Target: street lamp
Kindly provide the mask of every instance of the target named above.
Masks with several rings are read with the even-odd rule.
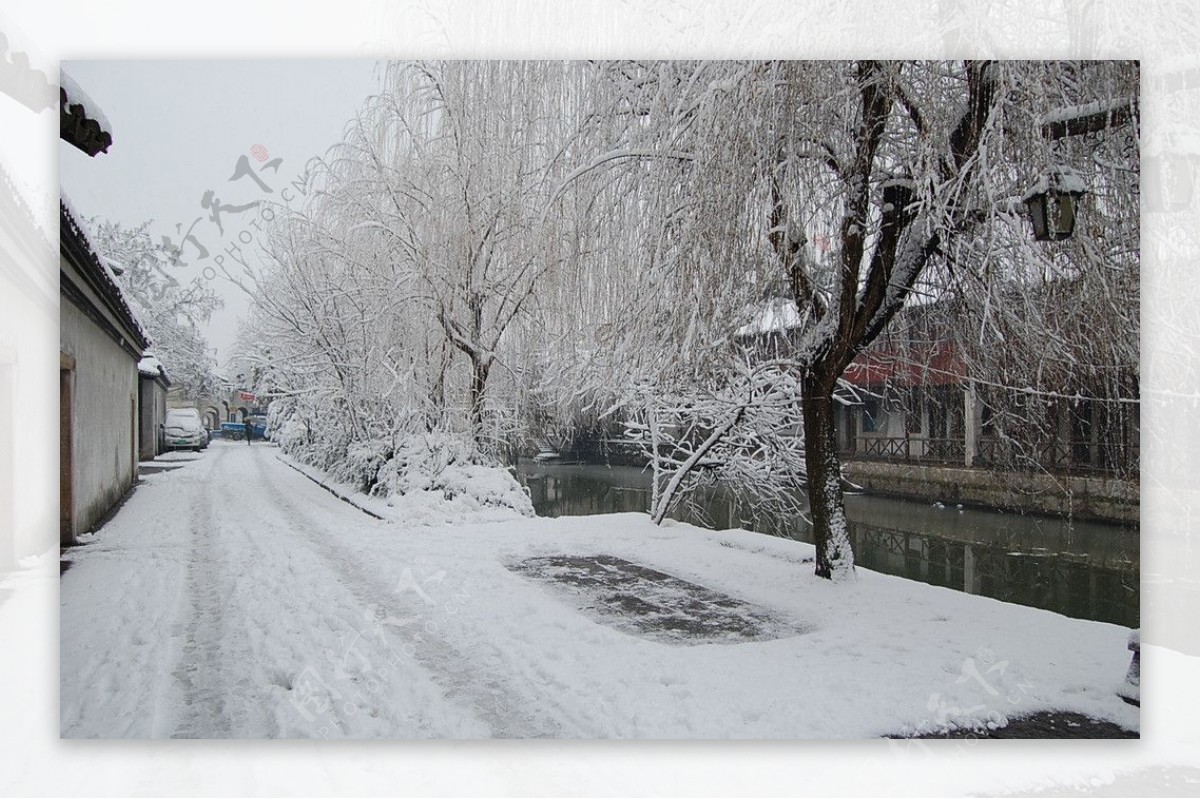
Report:
[[[1070,238],[1073,232],[1076,216],[1076,200],[1086,192],[1086,185],[1083,179],[1077,172],[1065,167],[1051,167],[1042,174],[1023,198],[1033,225],[1035,238],[1040,241],[1056,241]]]

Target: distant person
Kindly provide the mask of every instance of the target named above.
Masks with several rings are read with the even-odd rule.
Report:
[[[244,422],[245,438],[249,446],[251,444],[252,436],[252,427],[250,417],[246,416],[244,418]]]

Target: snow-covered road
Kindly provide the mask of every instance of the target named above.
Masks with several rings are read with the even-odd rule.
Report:
[[[67,735],[211,737],[322,735],[434,737],[551,735],[563,732],[506,692],[500,680],[473,665],[488,656],[458,651],[444,638],[419,629],[424,625],[436,630],[434,590],[446,594],[450,584],[415,552],[381,552],[364,545],[375,533],[387,536],[395,530],[347,505],[278,461],[274,447],[217,444],[179,470],[150,477],[121,512],[79,555],[63,580],[63,732]]]
[[[860,737],[1049,709],[1077,710],[1137,728],[1137,713],[1114,696],[1128,660],[1124,630],[866,572],[848,586],[812,579],[807,545],[742,531],[707,531],[680,524],[654,527],[640,514],[560,519],[515,519],[487,524],[414,526],[374,519],[340,500],[280,460],[275,447],[219,442],[200,455],[175,454],[181,468],[148,476],[117,516],[85,545],[73,551],[61,584],[61,727],[64,737],[785,737]],[[729,613],[752,607],[755,623],[771,618],[771,635],[740,641],[671,641],[621,624],[588,593],[591,572],[561,585],[528,566],[599,555],[586,569],[626,579],[620,607],[649,607],[634,574],[669,574],[690,592],[689,604]]]

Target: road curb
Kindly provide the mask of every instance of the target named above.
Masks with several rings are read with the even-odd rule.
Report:
[[[340,500],[369,516],[384,521],[389,521],[381,515],[370,510],[355,502],[348,496],[338,491],[329,485],[317,479],[297,466],[289,462],[279,455],[275,455],[277,460],[297,472],[317,485],[321,487]]]

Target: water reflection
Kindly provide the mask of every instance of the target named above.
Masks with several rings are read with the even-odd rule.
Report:
[[[1111,622],[1133,627],[1139,626],[1138,539],[1137,528],[1066,520],[865,496],[849,496],[846,508],[857,562],[865,568],[1024,605],[1048,609],[1068,616]],[[551,465],[522,462],[517,475],[529,489],[538,516],[586,515],[649,510],[650,475],[639,468],[574,465]],[[740,527],[811,542],[811,527],[801,518],[766,518],[738,505],[724,492],[712,489],[701,498],[699,511],[681,510],[674,514],[677,519],[716,529]]]

